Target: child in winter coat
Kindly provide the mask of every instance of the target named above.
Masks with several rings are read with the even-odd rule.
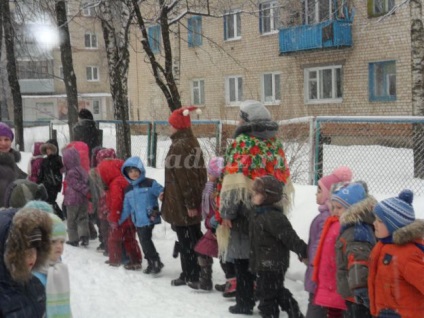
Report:
[[[349,317],[371,318],[369,307],[367,284],[368,272],[368,260],[372,249],[376,242],[373,224],[375,218],[373,213],[373,209],[377,201],[367,193],[367,186],[363,183],[353,183],[338,191],[333,196],[333,200],[341,204],[345,209],[340,218],[341,231],[336,244],[337,284],[337,291],[346,301],[347,309]]]
[[[52,206],[45,202],[39,201],[31,201],[25,205],[25,208],[30,208],[48,213],[48,214],[52,221],[51,244],[51,248],[48,261],[40,267],[36,268],[33,273],[40,281],[44,285],[46,292],[46,310],[47,318],[51,318],[64,317],[62,318],[72,317],[70,302],[70,288],[68,268],[66,264],[62,263],[61,258],[64,249],[64,245],[66,238],[66,227],[60,218],[53,214],[53,210]]]
[[[148,267],[143,271],[146,275],[151,273],[156,274],[160,272],[164,265],[161,260],[152,240],[152,233],[155,225],[161,223],[159,208],[158,199],[162,197],[164,188],[155,180],[146,177],[146,171],[140,157],[130,157],[125,162],[121,170],[123,175],[129,183],[125,190],[125,194],[123,212],[120,217],[119,224],[122,224],[129,216],[137,230],[138,237],[146,260],[148,261]]]
[[[51,245],[50,240],[51,226],[52,228],[51,220],[46,213],[36,210],[28,208],[24,208],[20,210],[10,208],[0,211],[0,317],[27,317],[40,318],[45,317],[46,298],[44,288],[37,278],[33,276],[31,272],[33,268],[45,263],[48,258]]]
[[[38,176],[37,183],[44,184],[48,194],[48,202],[52,205],[54,209],[54,213],[58,216],[63,220],[64,218],[63,211],[59,207],[56,201],[58,193],[61,191],[62,185],[62,179],[63,179],[61,171],[63,167],[62,158],[58,153],[58,145],[56,139],[49,139],[46,143],[42,144],[40,148],[41,154],[46,156],[42,161],[40,168],[40,172]]]
[[[89,191],[88,178],[88,174],[82,167],[80,163],[80,157],[77,150],[71,147],[63,150],[63,162],[65,170],[65,179],[66,185],[63,202],[67,209],[67,224],[69,239],[66,243],[74,246],[78,246],[80,240],[82,246],[88,246],[89,242],[88,215],[87,209],[88,203],[87,195]]]
[[[315,305],[313,300],[316,288],[316,284],[312,279],[312,275],[314,268],[313,263],[320,238],[324,223],[330,215],[331,204],[330,199],[330,191],[333,184],[344,182],[350,182],[352,178],[352,173],[351,169],[345,166],[340,166],[334,170],[331,174],[322,177],[318,182],[316,197],[316,202],[319,206],[318,209],[319,213],[313,220],[310,226],[308,246],[308,263],[305,275],[305,289],[309,294],[309,300],[306,318],[327,318],[327,312],[325,308],[320,306]]]
[[[43,156],[41,152],[41,146],[45,142],[35,142],[32,147],[32,156],[28,165],[28,180],[32,182],[37,183],[40,170],[41,164],[43,160]]]
[[[289,266],[289,253],[292,251],[299,255],[300,259],[307,259],[307,246],[305,242],[300,239],[292,227],[289,221],[277,203],[281,201],[283,196],[283,183],[279,181],[273,176],[263,176],[265,177],[256,178],[253,184],[252,202],[254,206],[254,213],[249,222],[250,254],[249,262],[251,272],[257,274],[256,287],[256,295],[260,302],[258,307],[262,317],[270,317],[275,318],[279,317],[279,307],[288,313],[289,317],[303,317],[298,305],[289,290],[284,287],[284,280],[285,274]]]
[[[375,234],[379,241],[372,251],[369,264],[368,284],[371,314],[375,317],[382,318],[409,318],[424,317],[424,221],[416,219],[414,210],[412,206],[413,194],[410,190],[403,190],[398,196],[381,201],[373,208],[377,219],[374,223]]]
[[[118,159],[103,160],[98,166],[98,171],[103,182],[107,188],[106,193],[106,200],[109,212],[108,217],[110,229],[108,242],[109,258],[107,262],[110,266],[118,267],[121,263],[122,253],[122,243],[130,260],[124,267],[129,270],[140,270],[142,258],[140,249],[136,240],[135,235],[136,231],[129,215],[123,222],[119,223],[123,209],[125,190],[128,186],[128,182],[121,173],[121,169],[124,163],[122,160]]]
[[[195,247],[195,252],[198,253],[198,263],[200,267],[200,276],[198,282],[189,282],[188,286],[194,289],[212,290],[212,270],[213,258],[218,256],[218,245],[215,233],[217,223],[215,219],[215,214],[217,209],[216,202],[216,190],[217,182],[223,172],[224,164],[224,159],[221,157],[214,157],[209,162],[207,170],[208,176],[208,181],[206,184],[202,194],[202,214],[207,231],[198,242]]]

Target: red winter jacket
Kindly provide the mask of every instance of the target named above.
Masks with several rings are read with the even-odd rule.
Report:
[[[104,183],[107,187],[106,194],[106,200],[109,211],[108,220],[109,222],[118,223],[120,216],[122,212],[124,199],[124,192],[129,183],[121,173],[121,168],[125,161],[118,159],[111,159],[109,160],[105,160],[99,164],[97,168],[102,179]]]

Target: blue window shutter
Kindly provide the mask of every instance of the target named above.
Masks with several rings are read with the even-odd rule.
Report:
[[[194,46],[193,43],[194,34],[193,33],[193,18],[195,17],[190,17],[188,20],[188,26],[187,24],[188,30],[188,45],[189,47],[193,47]]]
[[[262,4],[259,4],[259,31],[261,35],[262,33],[262,21],[263,17]]]
[[[224,40],[227,40],[227,15],[224,15],[223,19],[224,25],[224,29],[223,27],[224,31]]]
[[[197,40],[196,42],[197,46],[201,46],[202,44],[202,39],[203,41],[202,34],[202,17],[200,16],[195,17],[197,18],[197,23],[196,36]]]
[[[160,31],[160,27],[159,25],[155,25],[148,28],[148,38],[150,47],[153,53],[157,53],[160,52],[160,38],[161,36]]]

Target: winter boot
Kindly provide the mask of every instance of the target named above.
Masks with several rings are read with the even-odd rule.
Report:
[[[142,265],[139,263],[129,263],[125,265],[124,264],[124,268],[128,270],[133,270],[135,271],[140,270],[142,269]]]
[[[223,293],[223,297],[228,298],[235,297],[236,294],[237,282],[235,277],[227,280],[226,286],[225,289]]]
[[[160,258],[158,258],[158,259],[152,262],[152,274],[159,274],[164,266],[164,265],[160,260]]]
[[[304,318],[304,316],[300,310],[299,306],[297,302],[293,297],[291,293],[288,289],[284,288],[283,294],[279,298],[278,302],[281,308],[281,310],[287,312],[289,318]]]
[[[240,314],[249,315],[253,315],[253,310],[252,308],[248,308],[242,307],[236,304],[237,305],[230,306],[229,308],[229,312],[233,314]]]
[[[143,273],[148,274],[152,273],[153,269],[153,262],[151,260],[147,259],[148,264],[147,268],[143,270]]]
[[[171,285],[174,286],[181,286],[186,285],[186,279],[184,273],[181,273],[179,277],[171,281]]]
[[[88,237],[84,236],[83,235],[80,239],[81,243],[81,246],[86,247],[88,247],[89,243],[89,241]]]
[[[223,292],[225,291],[226,283],[222,284],[215,284],[215,290],[220,291],[218,292]]]
[[[66,241],[66,244],[76,247],[80,246],[79,245],[79,241]]]

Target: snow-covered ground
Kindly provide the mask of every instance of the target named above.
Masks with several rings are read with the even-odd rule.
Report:
[[[167,223],[163,223],[154,229],[154,242],[165,266],[162,272],[156,277],[138,272],[127,271],[122,267],[118,268],[110,267],[104,263],[106,259],[102,254],[96,252],[99,241],[90,241],[90,245],[87,249],[66,246],[63,260],[69,267],[71,283],[71,299],[73,315],[77,318],[101,317],[105,318],[112,317],[235,317],[228,312],[228,307],[234,304],[234,300],[223,298],[221,293],[216,291],[208,292],[195,291],[186,286],[172,287],[169,282],[180,274],[180,266],[179,259],[172,258],[172,250],[176,236]],[[290,215],[290,219],[294,228],[302,239],[307,241],[310,222],[318,214],[315,200],[316,186],[295,185],[296,191],[294,208]],[[291,258],[291,264],[286,277],[286,285],[294,295],[305,314],[306,310],[308,295],[303,289],[303,278],[306,266],[298,261],[294,253]],[[25,129],[25,135],[27,142],[26,149],[31,149],[31,141],[48,140],[48,130],[42,127],[34,129]],[[164,178],[164,169],[147,168],[147,176],[155,179],[163,184]],[[218,261],[214,261],[213,276],[214,283],[223,283],[225,279]],[[424,197],[415,197],[414,204],[417,217],[424,218]],[[370,170],[381,165],[378,154],[367,159],[366,163]],[[30,152],[24,152],[19,166],[26,171],[30,156]],[[379,200],[398,194],[396,193],[371,193]],[[384,173],[380,177],[382,183],[386,181]],[[259,317],[258,309],[254,309],[254,316]],[[387,168],[387,175],[392,172]],[[283,312],[280,317],[287,317]],[[376,158],[374,163],[370,158]]]

